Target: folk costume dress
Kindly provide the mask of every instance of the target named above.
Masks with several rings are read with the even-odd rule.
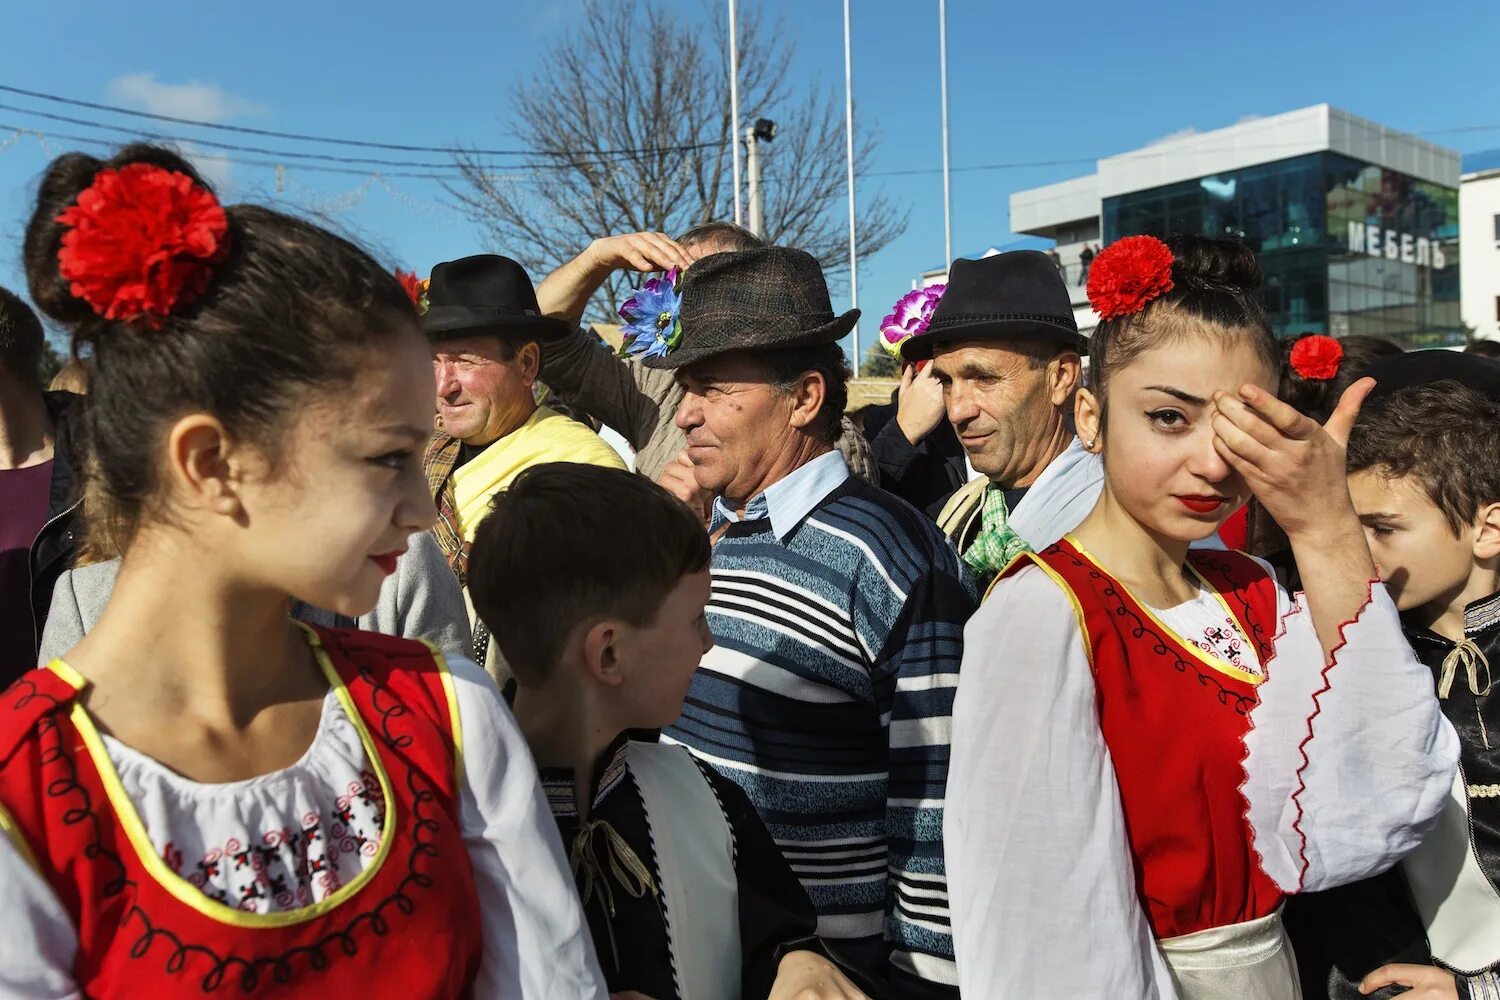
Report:
[[[468,997],[604,998],[593,950],[525,743],[490,681],[468,660],[445,661],[422,643],[349,630],[307,630],[329,688],[316,736],[301,759],[284,769],[242,781],[209,785],[187,780],[98,730],[77,697],[88,682],[60,660],[24,676],[0,698],[0,904],[8,929],[0,938],[0,997],[359,997],[363,1000]]]
[[[1285,894],[1340,884],[1384,870],[1417,846],[1447,800],[1457,755],[1457,740],[1432,694],[1431,676],[1404,642],[1394,605],[1377,583],[1329,666],[1306,608],[1279,588],[1266,565],[1236,552],[1194,551],[1187,562],[1198,595],[1173,609],[1150,609],[1107,572],[1070,535],[1042,552],[1021,557],[1003,573],[965,632],[966,655],[954,713],[954,745],[945,833],[957,962],[965,997],[1294,998],[1301,994],[1278,911]]]
[[[769,994],[781,957],[789,950],[818,947],[815,936],[817,918],[811,902],[741,789],[680,746],[628,739],[622,734],[601,757],[592,778],[591,807],[584,818],[577,811],[573,772],[566,768],[542,768],[542,783],[569,857],[598,956],[611,992],[634,990],[658,1000],[761,1000]]]

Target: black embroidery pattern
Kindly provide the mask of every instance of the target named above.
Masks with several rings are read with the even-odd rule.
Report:
[[[20,708],[39,696],[51,701],[55,709],[37,723],[41,765],[51,773],[43,791],[48,798],[72,800],[61,816],[65,826],[87,825],[89,839],[83,850],[84,857],[104,864],[110,873],[101,891],[104,900],[123,895],[128,900],[119,925],[123,933],[128,925],[138,925],[138,935],[127,952],[132,959],[145,958],[159,941],[170,948],[163,969],[170,974],[182,973],[191,958],[206,958],[211,967],[198,984],[203,993],[214,993],[227,983],[237,984],[242,994],[251,994],[265,984],[285,985],[290,982],[297,966],[302,963],[315,972],[327,971],[340,956],[355,957],[362,947],[356,933],[366,930],[378,938],[391,933],[392,909],[401,916],[411,917],[417,907],[416,892],[431,889],[439,851],[434,841],[442,826],[435,817],[443,808],[435,791],[408,766],[404,778],[411,802],[410,847],[406,860],[407,872],[391,893],[310,945],[298,946],[277,955],[248,958],[219,952],[209,946],[187,942],[169,928],[157,925],[136,900],[140,890],[119,856],[105,844],[101,821],[87,789],[77,781],[76,765],[65,748],[56,715],[62,703],[24,680],[30,689],[14,706]],[[372,703],[380,714],[380,739],[391,749],[407,747],[414,741],[409,734],[395,732],[394,721],[410,713],[366,666],[359,667],[360,679],[371,687]],[[332,636],[322,633],[324,644],[341,646]]]
[[[1097,568],[1060,547],[1058,552],[1087,573],[1090,579],[1101,583],[1100,593],[1115,604],[1111,613],[1118,618],[1128,619],[1127,628],[1132,638],[1150,637],[1153,641],[1152,652],[1168,659],[1168,663],[1180,674],[1187,675],[1190,670],[1197,679],[1199,686],[1209,690],[1220,705],[1231,708],[1239,715],[1246,717],[1257,701],[1255,695],[1240,694],[1224,684],[1210,671],[1201,670],[1197,663],[1183,657],[1179,651],[1179,646],[1166,638],[1145,618],[1132,609],[1125,596],[1116,589],[1115,581]]]

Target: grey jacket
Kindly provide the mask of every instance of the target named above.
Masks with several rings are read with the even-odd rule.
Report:
[[[648,368],[635,359],[622,359],[586,331],[576,329],[567,336],[543,342],[540,378],[564,401],[587,412],[621,434],[636,451],[635,471],[655,482],[686,445],[685,434],[675,426],[675,414],[684,394],[670,370]],[[846,417],[837,446],[854,474],[878,484],[878,473],[866,440]]]
[[[463,594],[436,541],[429,531],[410,536],[408,551],[399,558],[396,571],[382,584],[375,609],[355,620],[355,627],[369,631],[427,640],[445,652],[469,657],[472,640]],[[95,625],[111,594],[120,564],[118,559],[66,570],[57,581],[38,653],[40,665],[66,653]],[[329,617],[326,613],[311,609],[299,616],[324,624]]]

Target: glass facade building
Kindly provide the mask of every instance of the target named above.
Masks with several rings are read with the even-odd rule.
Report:
[[[1313,332],[1336,336],[1371,335],[1389,338],[1408,348],[1447,346],[1464,342],[1460,313],[1457,190],[1329,151],[1323,151],[1102,199],[1101,221],[1104,246],[1125,235],[1194,233],[1240,240],[1257,252],[1264,276],[1262,295],[1274,328],[1281,336]]]

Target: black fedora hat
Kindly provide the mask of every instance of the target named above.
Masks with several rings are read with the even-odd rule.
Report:
[[[488,334],[499,335],[512,334],[543,340],[566,335],[571,329],[565,321],[541,315],[532,283],[525,269],[518,262],[503,256],[486,254],[440,263],[433,268],[427,293],[428,308],[423,317],[423,327],[431,340]]]
[[[909,338],[902,344],[902,358],[908,362],[932,358],[934,344],[965,341],[1033,339],[1056,343],[1084,351],[1086,342],[1078,330],[1069,293],[1053,261],[1043,252],[1028,250],[1003,253],[979,260],[959,259],[953,262],[945,290],[924,333]]]
[[[679,346],[663,357],[647,357],[642,363],[650,368],[673,369],[733,351],[782,349],[835,343],[848,333],[860,315],[856,308],[835,317],[822,270],[816,259],[804,251],[785,247],[767,247],[709,255],[692,264],[683,276],[680,311],[683,334]]]
[[[1500,362],[1474,355],[1443,349],[1430,349],[1384,358],[1370,365],[1365,374],[1375,378],[1377,383],[1365,402],[1371,405],[1404,389],[1446,380],[1456,381],[1486,396],[1492,401],[1500,402]]]

